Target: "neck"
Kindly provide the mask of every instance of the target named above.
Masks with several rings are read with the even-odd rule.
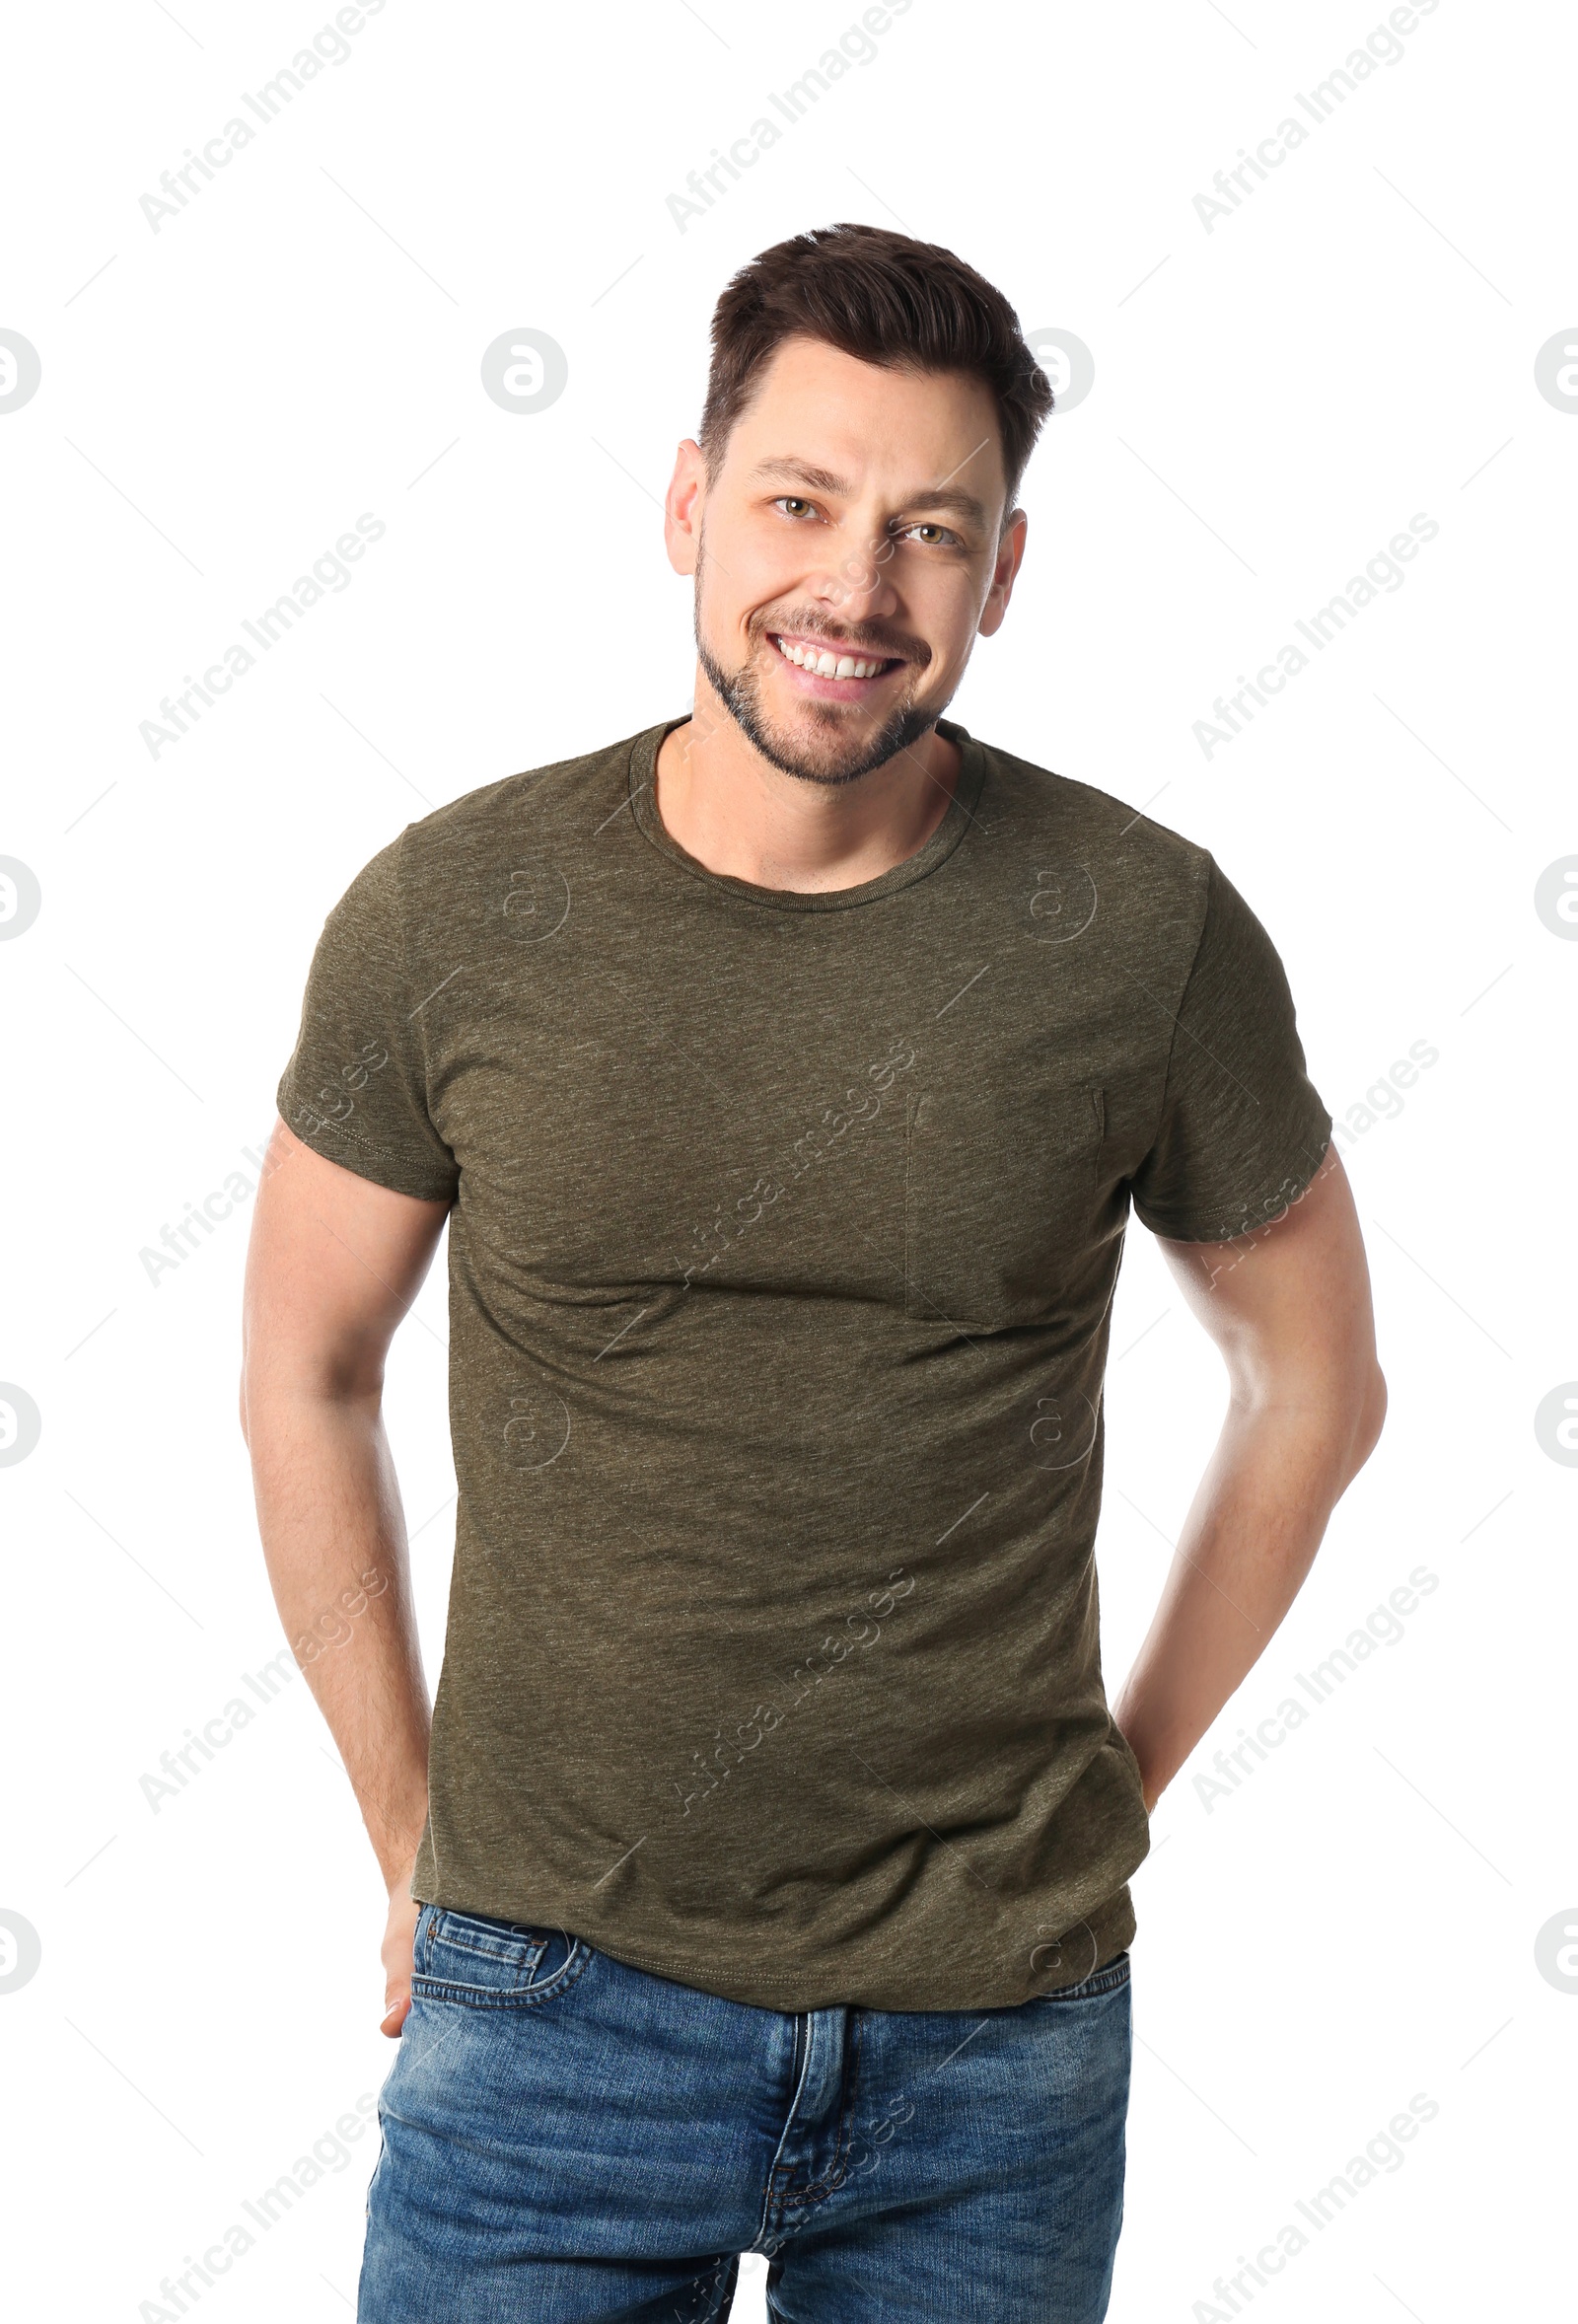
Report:
[[[673,839],[709,870],[756,885],[804,893],[839,890],[876,879],[923,848],[949,809],[961,768],[960,749],[933,729],[881,766],[847,783],[821,783],[788,774],[762,758],[725,708],[698,667],[692,717],[664,738],[655,767],[655,799],[660,819]]]

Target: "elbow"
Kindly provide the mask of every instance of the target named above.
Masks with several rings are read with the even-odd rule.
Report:
[[[1388,1407],[1387,1384],[1379,1363],[1373,1360],[1357,1406],[1347,1463],[1348,1481],[1352,1479],[1371,1457],[1382,1433]]]

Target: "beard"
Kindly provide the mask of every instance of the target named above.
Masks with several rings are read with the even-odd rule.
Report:
[[[768,710],[758,650],[778,651],[768,643],[764,628],[752,622],[753,648],[739,672],[726,672],[706,645],[701,626],[700,571],[698,566],[694,611],[695,643],[700,667],[721,703],[761,757],[782,772],[819,785],[835,786],[852,782],[889,763],[932,729],[946,704],[924,709],[914,704],[912,675],[908,699],[901,699],[880,723],[859,707],[808,699],[802,714],[811,731],[791,729]],[[845,650],[883,656],[881,644],[828,639],[829,645],[842,645]],[[827,636],[819,625],[795,624],[794,634]]]

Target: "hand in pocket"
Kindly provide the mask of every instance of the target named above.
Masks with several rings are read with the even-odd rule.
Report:
[[[415,1926],[422,1909],[421,1903],[407,1893],[415,1856],[401,1868],[391,1883],[389,1914],[381,1953],[385,1971],[386,2004],[381,2030],[392,2039],[399,2037],[410,2003],[410,1984],[413,1971]]]

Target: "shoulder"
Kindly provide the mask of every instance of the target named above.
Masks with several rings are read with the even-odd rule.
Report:
[[[507,858],[522,853],[539,857],[581,846],[594,835],[600,821],[622,803],[631,754],[642,732],[583,754],[514,774],[466,792],[406,827],[393,844],[402,879],[465,884],[482,870],[498,868]]]
[[[1202,926],[1217,867],[1209,849],[1104,789],[1040,766],[997,746],[982,745],[987,764],[979,811],[993,848],[1009,875],[1034,886],[1038,878],[1076,868],[1087,875],[1108,915],[1132,928],[1169,926],[1185,938]]]
[[[1207,877],[1212,857],[1207,848],[1110,792],[1035,763],[997,746],[982,745],[988,767],[982,805],[990,798],[992,829],[1011,835],[1087,845],[1112,860],[1153,866],[1158,874],[1193,887]]]

